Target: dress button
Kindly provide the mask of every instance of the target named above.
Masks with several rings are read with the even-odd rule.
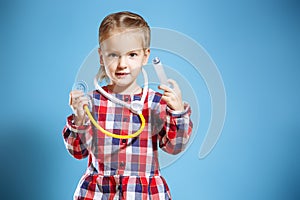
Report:
[[[129,98],[127,97],[125,97],[125,101],[128,102]]]
[[[122,162],[121,161],[119,165],[122,169],[125,165],[125,162],[123,161]]]
[[[128,118],[126,116],[124,119],[123,117],[123,122],[128,122]]]

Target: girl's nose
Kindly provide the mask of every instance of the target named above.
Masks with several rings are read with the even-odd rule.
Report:
[[[118,67],[121,68],[127,68],[127,64],[126,57],[124,56],[120,56],[119,58],[119,62]]]

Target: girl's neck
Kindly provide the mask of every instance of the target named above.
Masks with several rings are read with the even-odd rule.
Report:
[[[108,90],[112,91],[113,93],[122,94],[138,94],[142,92],[142,88],[137,84],[135,83],[128,86],[120,86],[112,84],[108,85]]]

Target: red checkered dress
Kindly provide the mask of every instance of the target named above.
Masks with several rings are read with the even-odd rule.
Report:
[[[165,180],[160,174],[158,159],[158,146],[163,150],[171,154],[176,154],[182,152],[188,142],[192,128],[192,123],[190,119],[190,115],[191,111],[188,104],[185,104],[185,111],[180,113],[176,113],[169,109],[164,101],[161,100],[161,94],[149,89],[145,103],[142,111],[146,121],[145,128],[138,137],[130,139],[118,139],[106,136],[88,122],[82,126],[75,126],[73,122],[73,115],[68,117],[66,126],[63,131],[63,135],[66,147],[72,156],[78,159],[82,159],[88,156],[88,167],[86,172],[80,181],[74,195],[74,199],[79,200],[117,200],[121,199],[130,200],[163,200],[171,199],[170,192]],[[97,91],[93,91],[92,96],[93,112],[93,116],[102,127],[111,132],[122,135],[132,134],[139,129],[141,122],[138,115],[134,114],[129,110],[108,100]],[[133,96],[127,95],[113,94],[104,87],[105,90],[120,99],[129,103],[132,99],[137,100],[141,99],[141,93]]]

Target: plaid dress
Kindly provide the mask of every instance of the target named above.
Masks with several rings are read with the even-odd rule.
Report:
[[[177,113],[169,109],[164,101],[161,100],[161,94],[150,89],[149,88],[142,112],[146,121],[145,128],[138,137],[130,139],[118,139],[107,136],[97,129],[87,120],[86,124],[82,126],[76,126],[73,122],[73,115],[69,116],[63,131],[63,135],[66,147],[70,154],[77,159],[82,159],[88,157],[88,167],[86,172],[79,182],[73,198],[79,200],[135,200],[166,200],[171,199],[170,191],[165,180],[160,174],[158,159],[158,146],[164,151],[171,154],[177,154],[183,151],[189,139],[192,128],[192,123],[190,119],[191,111],[189,105],[185,103],[185,111]],[[92,114],[101,127],[116,134],[125,135],[131,134],[137,131],[141,124],[139,116],[122,106],[112,102],[95,90],[92,93]],[[107,92],[124,101],[130,103],[132,99],[137,100],[141,99],[142,94],[130,95],[113,94],[105,86],[104,88]]]

